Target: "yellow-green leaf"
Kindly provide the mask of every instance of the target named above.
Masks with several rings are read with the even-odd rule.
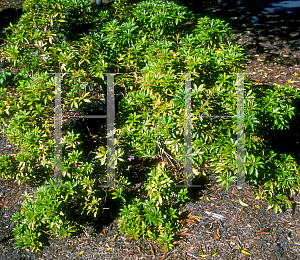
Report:
[[[162,199],[160,195],[158,198],[160,205],[162,205]]]
[[[250,255],[252,254],[244,250],[241,250],[241,253],[249,255]]]
[[[192,168],[193,174],[197,175],[196,176],[200,175],[200,172],[198,171],[194,168]]]
[[[239,203],[243,206],[249,206],[249,205],[243,202],[239,199]]]
[[[117,233],[114,237],[114,242],[115,242],[118,235]]]

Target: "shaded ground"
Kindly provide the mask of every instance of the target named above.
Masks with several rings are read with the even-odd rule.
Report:
[[[206,12],[199,14],[199,16],[208,15],[213,18],[219,18],[225,20],[233,28],[232,33],[235,34],[234,38],[238,43],[242,45],[245,50],[245,55],[251,60],[245,66],[248,72],[256,74],[247,76],[247,79],[253,80],[255,84],[261,84],[272,85],[275,83],[283,85],[289,85],[300,88],[300,80],[299,76],[300,72],[300,22],[298,18],[300,13],[300,8],[292,9],[293,13],[288,14],[286,10],[280,10],[274,13],[266,13],[265,9],[258,6],[253,3],[254,8],[250,9],[243,5],[237,7],[228,5],[208,8]],[[192,25],[187,25],[192,29],[195,27]]]
[[[27,250],[15,250],[12,234],[13,225],[10,221],[11,216],[20,209],[22,201],[19,196],[26,191],[32,194],[39,183],[31,183],[18,186],[11,181],[1,180],[0,185],[0,259],[150,259],[202,259],[206,254],[206,258],[211,259],[215,253],[216,259],[299,259],[300,255],[299,196],[294,196],[295,207],[277,215],[272,210],[267,210],[268,205],[266,201],[256,200],[252,197],[254,186],[241,190],[236,190],[233,186],[226,190],[215,183],[215,176],[213,172],[207,180],[198,180],[203,187],[190,191],[191,202],[186,205],[182,206],[181,210],[186,210],[185,216],[181,221],[184,226],[180,234],[176,249],[165,252],[161,252],[157,244],[145,240],[131,241],[120,233],[114,242],[114,237],[117,232],[116,219],[118,211],[113,201],[109,201],[110,213],[104,214],[102,219],[95,226],[85,225],[83,234],[78,234],[78,238],[58,239],[54,237],[50,237],[48,246],[44,247],[43,251],[35,255]],[[245,64],[249,72],[256,73],[247,77],[256,84],[271,85],[275,83],[299,88],[299,27],[298,14],[281,14],[281,16],[257,15],[259,23],[254,23],[257,19],[250,18],[255,15],[254,10],[226,5],[222,8],[216,7],[208,9],[209,14],[218,17],[222,17],[228,21],[236,34],[234,38],[244,46],[246,55],[250,58],[250,63]],[[134,163],[134,171],[139,171],[145,167],[145,163],[138,159]],[[1,153],[13,153],[13,152],[1,138]],[[244,207],[240,204],[239,199],[249,205]],[[188,28],[193,29],[193,24],[187,24]]]

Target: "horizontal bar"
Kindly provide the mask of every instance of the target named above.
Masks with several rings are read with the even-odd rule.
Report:
[[[107,118],[107,115],[82,115],[80,116],[62,116],[62,118]],[[220,118],[225,117],[223,118],[230,117],[238,117],[236,116],[200,116],[200,117],[205,118]],[[43,117],[39,117],[39,118],[44,119]],[[199,118],[199,116],[194,116],[198,118]],[[52,117],[50,118],[54,118],[56,117]]]
[[[254,71],[253,73],[247,72],[238,72],[236,73],[228,73],[231,74],[256,74]]]
[[[79,116],[79,115],[77,116],[62,116],[62,118],[107,118],[107,115],[83,115]],[[52,118],[54,118],[53,116]]]
[[[215,115],[211,116],[202,116],[194,115],[194,117],[200,118],[198,117],[207,118],[221,118],[226,117],[224,118],[231,117],[238,117],[236,116],[231,115],[225,116],[213,116]]]

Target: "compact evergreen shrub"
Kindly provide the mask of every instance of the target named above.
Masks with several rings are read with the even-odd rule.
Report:
[[[98,89],[100,99],[107,82],[103,72],[120,72],[124,74],[116,76],[116,92],[122,92],[125,96],[119,103],[115,126],[116,147],[126,147],[134,157],[152,157],[155,153],[155,145],[165,146],[181,161],[184,157],[184,91],[185,77],[179,73],[200,73],[192,76],[193,115],[236,115],[236,93],[234,72],[241,72],[244,59],[241,46],[232,43],[230,29],[224,22],[206,17],[198,19],[197,27],[191,35],[179,30],[179,25],[190,19],[194,19],[193,15],[174,3],[159,1],[145,1],[130,7],[126,0],[116,0],[94,13],[90,1],[65,1],[27,0],[24,4],[24,15],[17,25],[7,28],[7,38],[2,50],[2,59],[19,70],[15,75],[16,87],[15,95],[9,96],[5,85],[1,86],[2,101],[0,105],[1,125],[5,127],[4,134],[22,150],[18,155],[0,157],[1,175],[23,181],[35,177],[41,164],[49,175],[53,174],[54,136],[53,109],[55,78],[50,72],[70,73],[62,76],[62,108],[84,110],[95,97],[83,87],[92,80]],[[167,250],[173,246],[173,236],[180,227],[178,220],[178,203],[187,201],[187,188],[178,189],[174,174],[162,165],[152,169],[148,176],[150,181],[145,184],[147,192],[146,199],[137,198],[127,201],[131,183],[125,173],[122,149],[116,149],[116,184],[123,187],[98,188],[93,175],[96,165],[100,165],[100,180],[106,180],[105,168],[106,148],[103,144],[98,146],[92,159],[85,161],[80,146],[79,136],[69,129],[63,139],[63,160],[62,167],[64,188],[39,187],[34,200],[27,199],[19,213],[11,219],[18,224],[14,231],[18,246],[37,250],[42,246],[40,237],[47,231],[60,236],[67,236],[79,229],[68,206],[75,200],[78,206],[76,211],[80,218],[98,218],[107,195],[121,199],[123,206],[118,224],[120,231],[136,238],[140,236],[158,241]],[[289,87],[275,85],[272,90],[254,91],[255,87],[246,82],[245,109],[246,181],[257,185],[265,185],[258,195],[267,199],[277,212],[285,205],[291,205],[285,198],[299,191],[299,168],[290,157],[277,154],[263,146],[264,140],[260,139],[262,121],[282,129],[288,127],[288,120],[294,116],[294,108],[284,96],[299,97],[299,92]],[[211,163],[213,170],[220,173],[218,179],[224,187],[235,179],[236,143],[236,119],[208,119],[194,117],[192,121],[192,160],[195,168]],[[80,26],[88,25],[87,31],[75,30],[77,21]],[[278,167],[278,173],[267,171],[271,167]],[[7,72],[0,79],[5,83]]]
[[[180,223],[175,220],[178,218],[178,211],[171,206],[176,205],[180,202],[184,202],[189,199],[186,195],[188,191],[182,189],[178,194],[174,187],[174,178],[168,177],[169,173],[165,168],[165,163],[157,166],[157,169],[153,169],[149,175],[150,182],[146,184],[149,199],[142,201],[138,198],[134,198],[131,204],[121,210],[122,217],[118,220],[118,224],[119,230],[137,239],[141,237],[148,240],[157,240],[159,244],[167,248],[172,248],[173,237],[180,227]],[[170,201],[172,201],[172,205],[170,205]]]

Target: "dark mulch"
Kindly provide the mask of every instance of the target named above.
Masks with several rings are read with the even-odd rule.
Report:
[[[48,246],[35,255],[28,250],[16,249],[12,234],[13,224],[10,220],[11,216],[19,210],[23,201],[19,196],[26,191],[32,194],[40,183],[33,181],[20,186],[9,180],[0,180],[0,219],[0,259],[151,259],[195,259],[206,258],[229,259],[300,259],[300,228],[299,213],[300,195],[294,196],[294,207],[278,214],[274,214],[273,209],[267,211],[268,205],[267,201],[257,200],[253,197],[254,186],[249,186],[239,191],[232,185],[228,190],[215,183],[215,174],[211,173],[208,179],[202,182],[203,188],[190,188],[190,196],[193,200],[180,208],[186,217],[181,220],[183,227],[176,248],[167,252],[162,252],[156,243],[142,240],[134,241],[127,238],[121,233],[114,241],[114,237],[117,233],[117,213],[112,201],[108,202],[110,210],[103,214],[103,219],[96,225],[84,224],[84,232],[76,237],[61,239],[50,237]],[[235,37],[244,47],[246,55],[252,60],[246,66],[249,72],[258,72],[248,78],[256,84],[271,85],[275,83],[299,87],[299,23],[296,19],[284,14],[279,17],[263,15],[259,16],[263,24],[254,24],[250,22],[246,9],[226,6],[222,9],[210,8],[209,13],[228,20],[234,29]],[[1,153],[15,153],[13,148],[1,138],[0,149]],[[138,157],[135,161],[135,171],[144,169],[145,165]],[[243,201],[249,206],[242,206],[239,201]],[[188,23],[189,29],[194,26]]]
[[[215,183],[216,174],[212,173],[207,180],[202,182],[204,188],[190,188],[189,196],[193,200],[180,208],[184,212],[180,218],[183,226],[179,233],[180,238],[175,249],[168,252],[161,251],[159,246],[155,243],[141,239],[137,241],[132,240],[117,232],[117,215],[112,202],[108,204],[110,209],[98,223],[83,224],[83,233],[71,238],[61,239],[54,237],[50,237],[44,249],[36,254],[26,250],[13,248],[15,244],[12,234],[14,224],[10,222],[11,215],[20,210],[23,200],[19,196],[26,191],[31,194],[36,190],[36,183],[32,182],[20,186],[9,180],[0,180],[1,191],[0,258],[13,259],[147,259],[196,259],[205,254],[209,260],[213,255],[218,259],[299,259],[300,234],[299,227],[299,207],[294,207],[276,215],[272,210],[267,210],[268,206],[267,201],[256,200],[253,195],[253,187],[247,187],[241,190],[236,189],[234,184],[227,190]],[[296,204],[300,204],[300,195],[294,197]],[[144,167],[136,164],[137,171]],[[242,206],[239,200],[247,204],[249,206]],[[119,234],[116,239],[114,241],[115,234]],[[114,215],[109,217],[108,212]]]

